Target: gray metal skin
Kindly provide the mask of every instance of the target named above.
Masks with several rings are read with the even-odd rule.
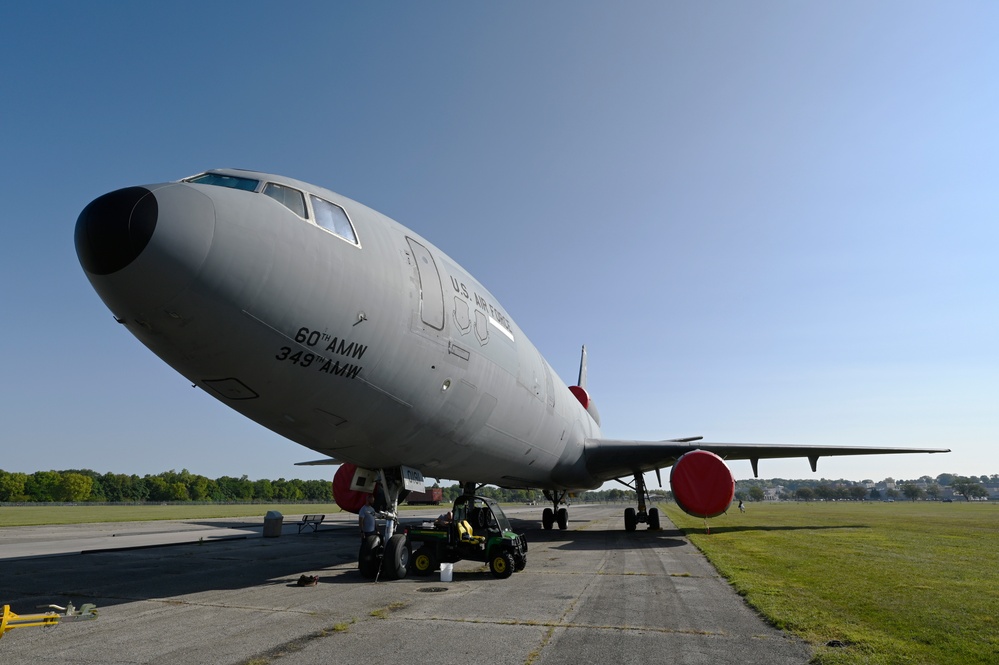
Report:
[[[257,192],[176,181],[144,186],[155,199],[155,228],[143,239],[138,212],[111,225],[130,237],[106,240],[105,221],[84,210],[76,226],[77,249],[90,282],[118,320],[145,345],[194,384],[252,420],[320,454],[371,469],[411,466],[430,477],[559,491],[594,488],[606,481],[672,465],[685,451],[709,450],[727,459],[751,459],[782,457],[808,457],[814,466],[818,456],[947,451],[939,449],[714,444],[691,440],[650,442],[604,440],[598,423],[572,394],[492,294],[464,269],[424,238],[378,212],[321,187],[277,175],[226,169],[210,172],[260,180]],[[305,219],[258,190],[267,182],[279,183],[336,203],[347,213],[358,238],[357,246],[330,232]],[[93,272],[87,260],[107,242],[131,244],[127,264]]]

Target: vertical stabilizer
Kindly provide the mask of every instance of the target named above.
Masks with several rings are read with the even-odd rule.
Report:
[[[579,374],[577,384],[580,388],[586,389],[587,360],[587,354],[585,345],[582,346],[580,365]]]

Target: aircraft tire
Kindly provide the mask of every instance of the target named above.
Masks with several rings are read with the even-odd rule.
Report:
[[[361,543],[358,556],[358,569],[362,576],[368,579],[375,579],[381,562],[381,558],[379,552],[381,539],[378,536],[374,535],[365,537]]]
[[[514,571],[516,566],[513,555],[509,551],[504,551],[495,554],[490,561],[490,569],[493,575],[498,578],[503,579],[510,577]]]
[[[431,574],[438,566],[437,558],[433,548],[427,546],[423,546],[417,550],[410,561],[411,567],[414,574],[420,576],[426,576]]]
[[[544,530],[552,530],[555,520],[554,512],[551,508],[544,508],[542,519]]]
[[[637,521],[636,509],[629,507],[624,511],[624,518],[625,530],[631,532],[636,531]]]
[[[391,537],[385,549],[382,564],[383,570],[388,578],[395,580],[405,578],[408,570],[409,560],[409,551],[406,540],[406,534],[398,534]]]
[[[657,508],[651,508],[648,512],[648,526],[649,530],[661,530],[660,521],[660,516],[659,512]]]
[[[560,508],[556,514],[556,519],[560,530],[566,530],[568,525],[568,514],[566,508]]]

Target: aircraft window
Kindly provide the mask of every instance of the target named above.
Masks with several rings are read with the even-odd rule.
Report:
[[[226,187],[247,191],[255,191],[259,184],[258,180],[233,176],[211,173],[207,173],[188,179],[186,182]]]
[[[347,214],[340,206],[314,196],[310,195],[317,224],[323,228],[353,243],[358,245],[356,236]]]
[[[268,183],[264,188],[262,193],[274,199],[289,209],[300,217],[307,219],[308,215],[306,210],[304,197],[302,193],[295,189],[274,183]]]

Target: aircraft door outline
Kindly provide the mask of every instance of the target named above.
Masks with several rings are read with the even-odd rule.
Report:
[[[444,303],[442,283],[439,271],[433,256],[427,248],[417,241],[407,236],[407,241],[410,245],[420,281],[420,313],[421,319],[425,325],[438,331],[443,331],[444,325]]]

